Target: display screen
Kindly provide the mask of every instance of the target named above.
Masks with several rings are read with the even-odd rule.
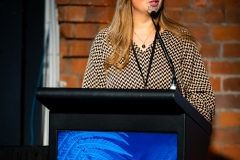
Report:
[[[177,160],[177,133],[169,133],[147,132],[123,132],[101,131],[77,131],[61,130],[57,130],[57,160],[69,160],[67,159],[75,160]]]

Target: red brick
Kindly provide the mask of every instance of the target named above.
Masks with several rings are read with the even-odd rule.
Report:
[[[236,143],[240,143],[240,130],[236,128],[214,128],[211,138],[211,140],[215,143],[226,143],[231,144]]]
[[[86,8],[88,7],[76,6],[68,6],[64,7],[64,21],[69,22],[83,22],[85,20],[86,14]]]
[[[209,67],[209,61],[204,59],[203,57],[203,62],[206,69],[208,73],[210,72]]]
[[[223,46],[224,50],[223,53],[224,57],[240,58],[240,44],[238,43],[234,43],[228,44],[229,43],[223,45],[225,46]]]
[[[98,27],[98,31],[97,29],[98,32],[108,26],[110,24],[100,24]]]
[[[182,22],[182,10],[174,8],[166,8],[165,13],[166,11],[166,16],[167,16],[172,19],[178,22]]]
[[[194,2],[194,6],[202,8],[206,7],[207,3],[207,0],[195,0]]]
[[[79,78],[79,82],[81,89],[82,87],[83,79],[84,75],[80,75]]]
[[[182,15],[184,15],[182,18],[184,23],[201,23],[202,21],[202,16],[201,12],[202,12],[201,10],[187,9],[186,9],[182,11]]]
[[[74,25],[69,23],[64,23],[60,24],[60,36],[63,38],[73,38],[74,36]]]
[[[212,9],[210,10],[206,10],[204,13],[204,21],[211,24],[217,23],[221,23],[224,22],[225,18],[224,20],[224,13],[222,9]]]
[[[216,144],[211,144],[209,147],[207,158],[207,160],[220,160],[219,156],[220,157],[224,157],[221,155],[222,147],[223,149],[222,145]]]
[[[62,38],[60,40],[60,57],[63,57],[68,55],[68,45],[66,40]]]
[[[214,129],[215,126],[215,128],[220,126],[219,123],[219,110],[216,109],[215,112],[215,114],[213,118],[212,125]]]
[[[240,40],[240,26],[214,26],[213,29],[213,38],[216,40],[227,40],[225,41],[234,40]]]
[[[240,23],[240,19],[239,14],[240,16],[240,10],[238,9],[239,10],[234,9],[231,9],[227,10],[225,14],[226,14],[225,18],[226,16],[226,22],[228,23],[239,24]]]
[[[93,41],[77,40],[72,40],[74,41],[70,41],[69,44],[69,56],[82,56],[87,57],[89,53],[92,42]]]
[[[210,3],[212,7],[219,7],[234,8],[239,8],[240,6],[240,1],[238,0],[210,0]]]
[[[58,21],[60,22],[64,21],[64,15],[65,17],[64,12],[64,7],[58,7]]]
[[[224,91],[240,91],[240,78],[236,78],[238,77],[234,78],[225,78],[223,82],[223,85]]]
[[[220,87],[221,83],[219,82],[221,82],[220,78],[210,78],[210,81],[212,85],[214,92],[220,92],[221,88]]]
[[[84,74],[86,68],[87,62],[87,58],[80,58],[76,59],[76,58],[72,60],[71,68],[71,72],[77,74]]]
[[[68,4],[69,2],[69,0],[55,0],[55,2],[57,5],[62,4]]]
[[[86,38],[90,39],[89,38],[93,39],[96,35],[98,31],[97,32],[97,28],[96,24],[77,24],[76,23],[75,28],[76,26],[75,31],[76,29],[75,33],[75,37],[78,38]]]
[[[223,148],[219,145],[215,144],[210,144],[209,149],[209,151],[216,153],[221,151],[222,149]],[[211,137],[212,139],[212,136]],[[212,141],[212,140],[211,139],[211,141]]]
[[[238,144],[226,144],[228,145],[224,145],[224,155],[230,159],[231,160],[240,160],[240,145]]]
[[[178,7],[176,8],[185,7],[189,7],[190,5],[189,0],[166,0],[164,1],[165,5],[165,8],[172,7]]]
[[[67,71],[67,63],[66,59],[60,59],[60,74],[68,72]]]
[[[69,0],[71,5],[76,4],[84,5],[99,6],[115,6],[116,2],[115,0]]]
[[[110,22],[112,19],[115,9],[114,7],[88,7],[87,9],[87,13],[86,22],[91,22],[106,23],[110,23]]]
[[[201,53],[202,57],[208,58],[213,57],[218,57],[220,52],[220,44],[216,43],[213,43],[209,42],[210,43],[200,43],[202,44],[202,48]]]
[[[220,61],[212,61],[211,64],[211,73],[214,74],[240,74],[240,62],[236,62]]]
[[[238,94],[226,94],[222,95],[216,95],[216,108],[220,109],[227,108],[233,108],[240,109],[240,105],[239,101],[240,99],[240,95]]]
[[[201,25],[197,26],[197,25],[195,26],[188,26],[188,27],[193,34],[196,38],[202,41],[207,40],[210,38],[209,35],[210,31],[208,27]]]
[[[116,4],[116,0],[92,0],[93,2],[93,4],[99,3],[100,4],[101,2],[102,5],[109,6],[115,6]]]
[[[224,111],[226,112],[221,112],[220,115],[220,121],[219,121],[221,126],[226,127],[236,127],[240,126],[240,112],[234,111]]]
[[[89,6],[93,5],[93,4],[92,0],[69,0],[69,4],[74,5],[85,5],[83,6],[87,5],[91,5]],[[100,4],[101,4],[101,3],[100,2]]]
[[[78,87],[78,89],[80,85],[79,84],[78,77],[73,75],[61,75],[61,78],[60,76],[61,81],[65,81],[67,84],[66,88],[74,88]]]

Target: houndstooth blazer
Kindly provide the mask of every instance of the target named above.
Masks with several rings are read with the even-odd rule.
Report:
[[[177,80],[177,89],[190,104],[197,109],[199,113],[203,115],[207,121],[211,122],[215,114],[215,97],[212,86],[210,83],[208,75],[203,63],[201,56],[195,44],[190,41],[182,41],[167,30],[164,30],[164,32],[160,33],[174,66]],[[151,53],[153,44],[148,47],[144,52],[133,42],[132,48],[133,47],[137,54],[137,58],[141,67],[144,77],[142,77],[131,47],[129,55],[129,62],[125,68],[120,72],[115,71],[114,67],[110,67],[107,75],[103,65],[106,58],[113,52],[112,48],[107,45],[106,37],[108,29],[108,27],[98,33],[93,42],[90,52],[83,81],[82,88],[103,88],[126,89],[144,89],[144,81],[146,78]],[[147,86],[148,89],[169,89],[171,80],[173,75],[172,74],[171,69],[164,52],[159,42],[157,41],[154,54],[148,81]]]

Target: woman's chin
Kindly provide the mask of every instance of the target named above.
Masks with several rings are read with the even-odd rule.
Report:
[[[147,9],[148,13],[151,13],[153,11],[158,12],[159,9],[158,6],[154,7],[155,6],[148,6],[148,11]]]

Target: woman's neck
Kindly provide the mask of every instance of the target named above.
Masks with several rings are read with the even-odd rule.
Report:
[[[133,40],[137,46],[138,45],[144,52],[148,47],[150,45],[151,45],[154,39],[155,35],[155,29],[152,21],[150,17],[144,16],[136,16],[136,14],[133,18]]]
[[[134,13],[133,16],[133,20],[134,28],[135,32],[137,30],[149,30],[149,29],[151,30],[154,26],[151,19],[150,15],[146,14],[142,14]]]

